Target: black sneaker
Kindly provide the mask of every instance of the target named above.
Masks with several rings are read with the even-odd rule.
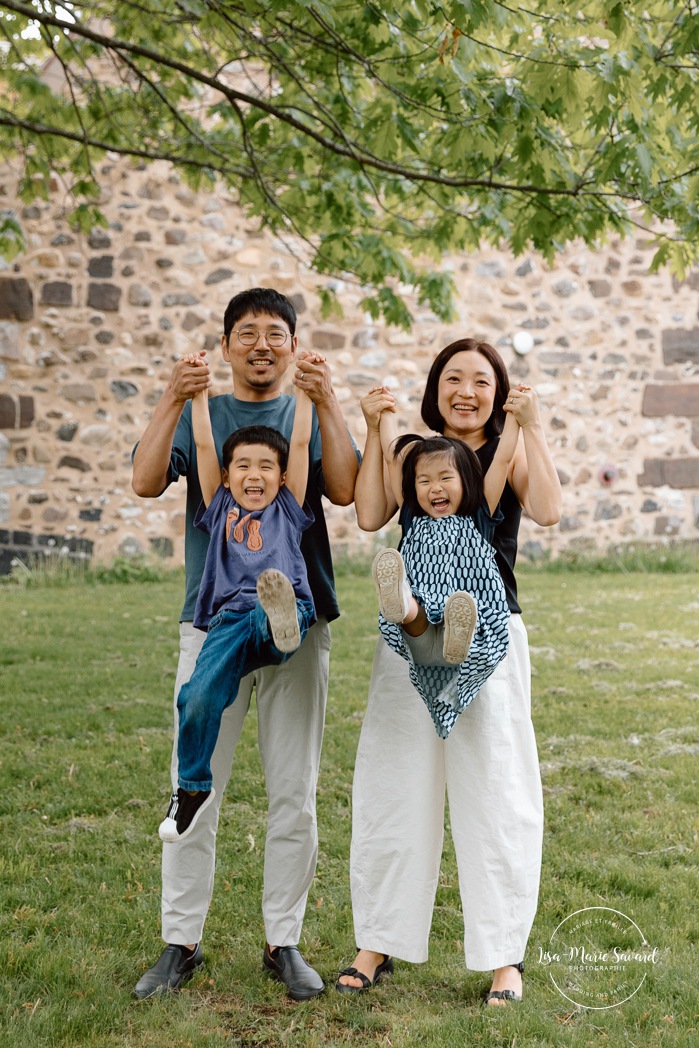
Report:
[[[166,817],[159,826],[159,837],[166,842],[177,842],[187,837],[193,830],[201,814],[215,798],[215,790],[203,791],[191,794],[179,787],[176,794],[172,795]]]

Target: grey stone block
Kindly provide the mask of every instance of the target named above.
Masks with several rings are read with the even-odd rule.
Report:
[[[0,319],[26,321],[32,319],[34,315],[33,294],[28,281],[23,277],[0,277]]]
[[[699,326],[690,330],[678,329],[665,329],[662,333],[662,346],[664,362],[668,364],[691,362],[699,364]]]
[[[122,292],[121,288],[116,285],[109,283],[99,283],[91,282],[88,287],[88,297],[87,304],[92,308],[107,312],[117,312],[119,309],[120,300]]]

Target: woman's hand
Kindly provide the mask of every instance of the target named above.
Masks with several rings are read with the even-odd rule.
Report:
[[[387,386],[373,388],[359,401],[367,426],[367,430],[379,431],[380,416],[385,411],[396,411],[396,399]]]
[[[512,414],[522,428],[541,424],[541,418],[539,410],[538,397],[535,390],[531,386],[520,384],[510,389],[504,405],[504,411]]]

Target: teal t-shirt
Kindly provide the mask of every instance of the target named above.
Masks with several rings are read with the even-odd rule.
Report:
[[[180,617],[181,621],[193,621],[199,587],[205,564],[209,536],[194,526],[194,519],[202,501],[202,495],[198,477],[196,449],[191,425],[191,402],[186,403],[174,436],[167,484],[177,481],[182,475],[187,478],[185,553],[186,584],[184,605]],[[329,539],[321,499],[324,489],[321,455],[321,435],[314,407],[309,454],[309,474],[306,498],[315,518],[314,522],[304,533],[300,546],[307,566],[308,579],[317,615],[332,620],[339,617]],[[252,402],[238,400],[232,394],[225,394],[208,400],[214,440],[220,460],[222,447],[228,436],[237,429],[251,425],[264,425],[276,429],[290,440],[295,408],[295,397],[284,394],[270,401]]]

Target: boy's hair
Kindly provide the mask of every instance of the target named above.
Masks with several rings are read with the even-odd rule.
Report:
[[[474,451],[461,440],[444,437],[424,437],[414,434],[403,434],[395,443],[392,449],[393,454],[397,455],[409,444],[413,444],[402,463],[402,490],[404,503],[415,517],[427,515],[418,502],[415,477],[419,460],[422,456],[436,454],[447,454],[460,478],[462,485],[462,500],[457,510],[457,514],[463,516],[473,516],[481,505],[483,498],[483,472],[479,461]]]
[[[485,435],[489,440],[502,432],[505,420],[504,406],[510,386],[507,370],[502,358],[495,348],[488,343],[471,338],[465,338],[454,342],[445,347],[437,356],[431,366],[426,383],[421,409],[421,416],[425,425],[442,434],[446,424],[438,409],[438,392],[439,382],[442,372],[453,356],[461,352],[476,352],[485,357],[493,369],[496,381],[496,387],[492,414],[485,424]]]
[[[288,462],[289,444],[285,437],[278,431],[270,427],[261,425],[252,425],[235,430],[225,441],[222,451],[222,466],[228,470],[235,450],[239,445],[263,445],[276,453],[282,473],[286,471]]]
[[[295,333],[296,321],[296,312],[290,301],[282,294],[271,288],[261,288],[257,287],[240,292],[231,299],[224,314],[224,335],[227,341],[233,329],[242,316],[248,313],[258,316],[265,314],[276,316],[287,324],[292,337]]]

